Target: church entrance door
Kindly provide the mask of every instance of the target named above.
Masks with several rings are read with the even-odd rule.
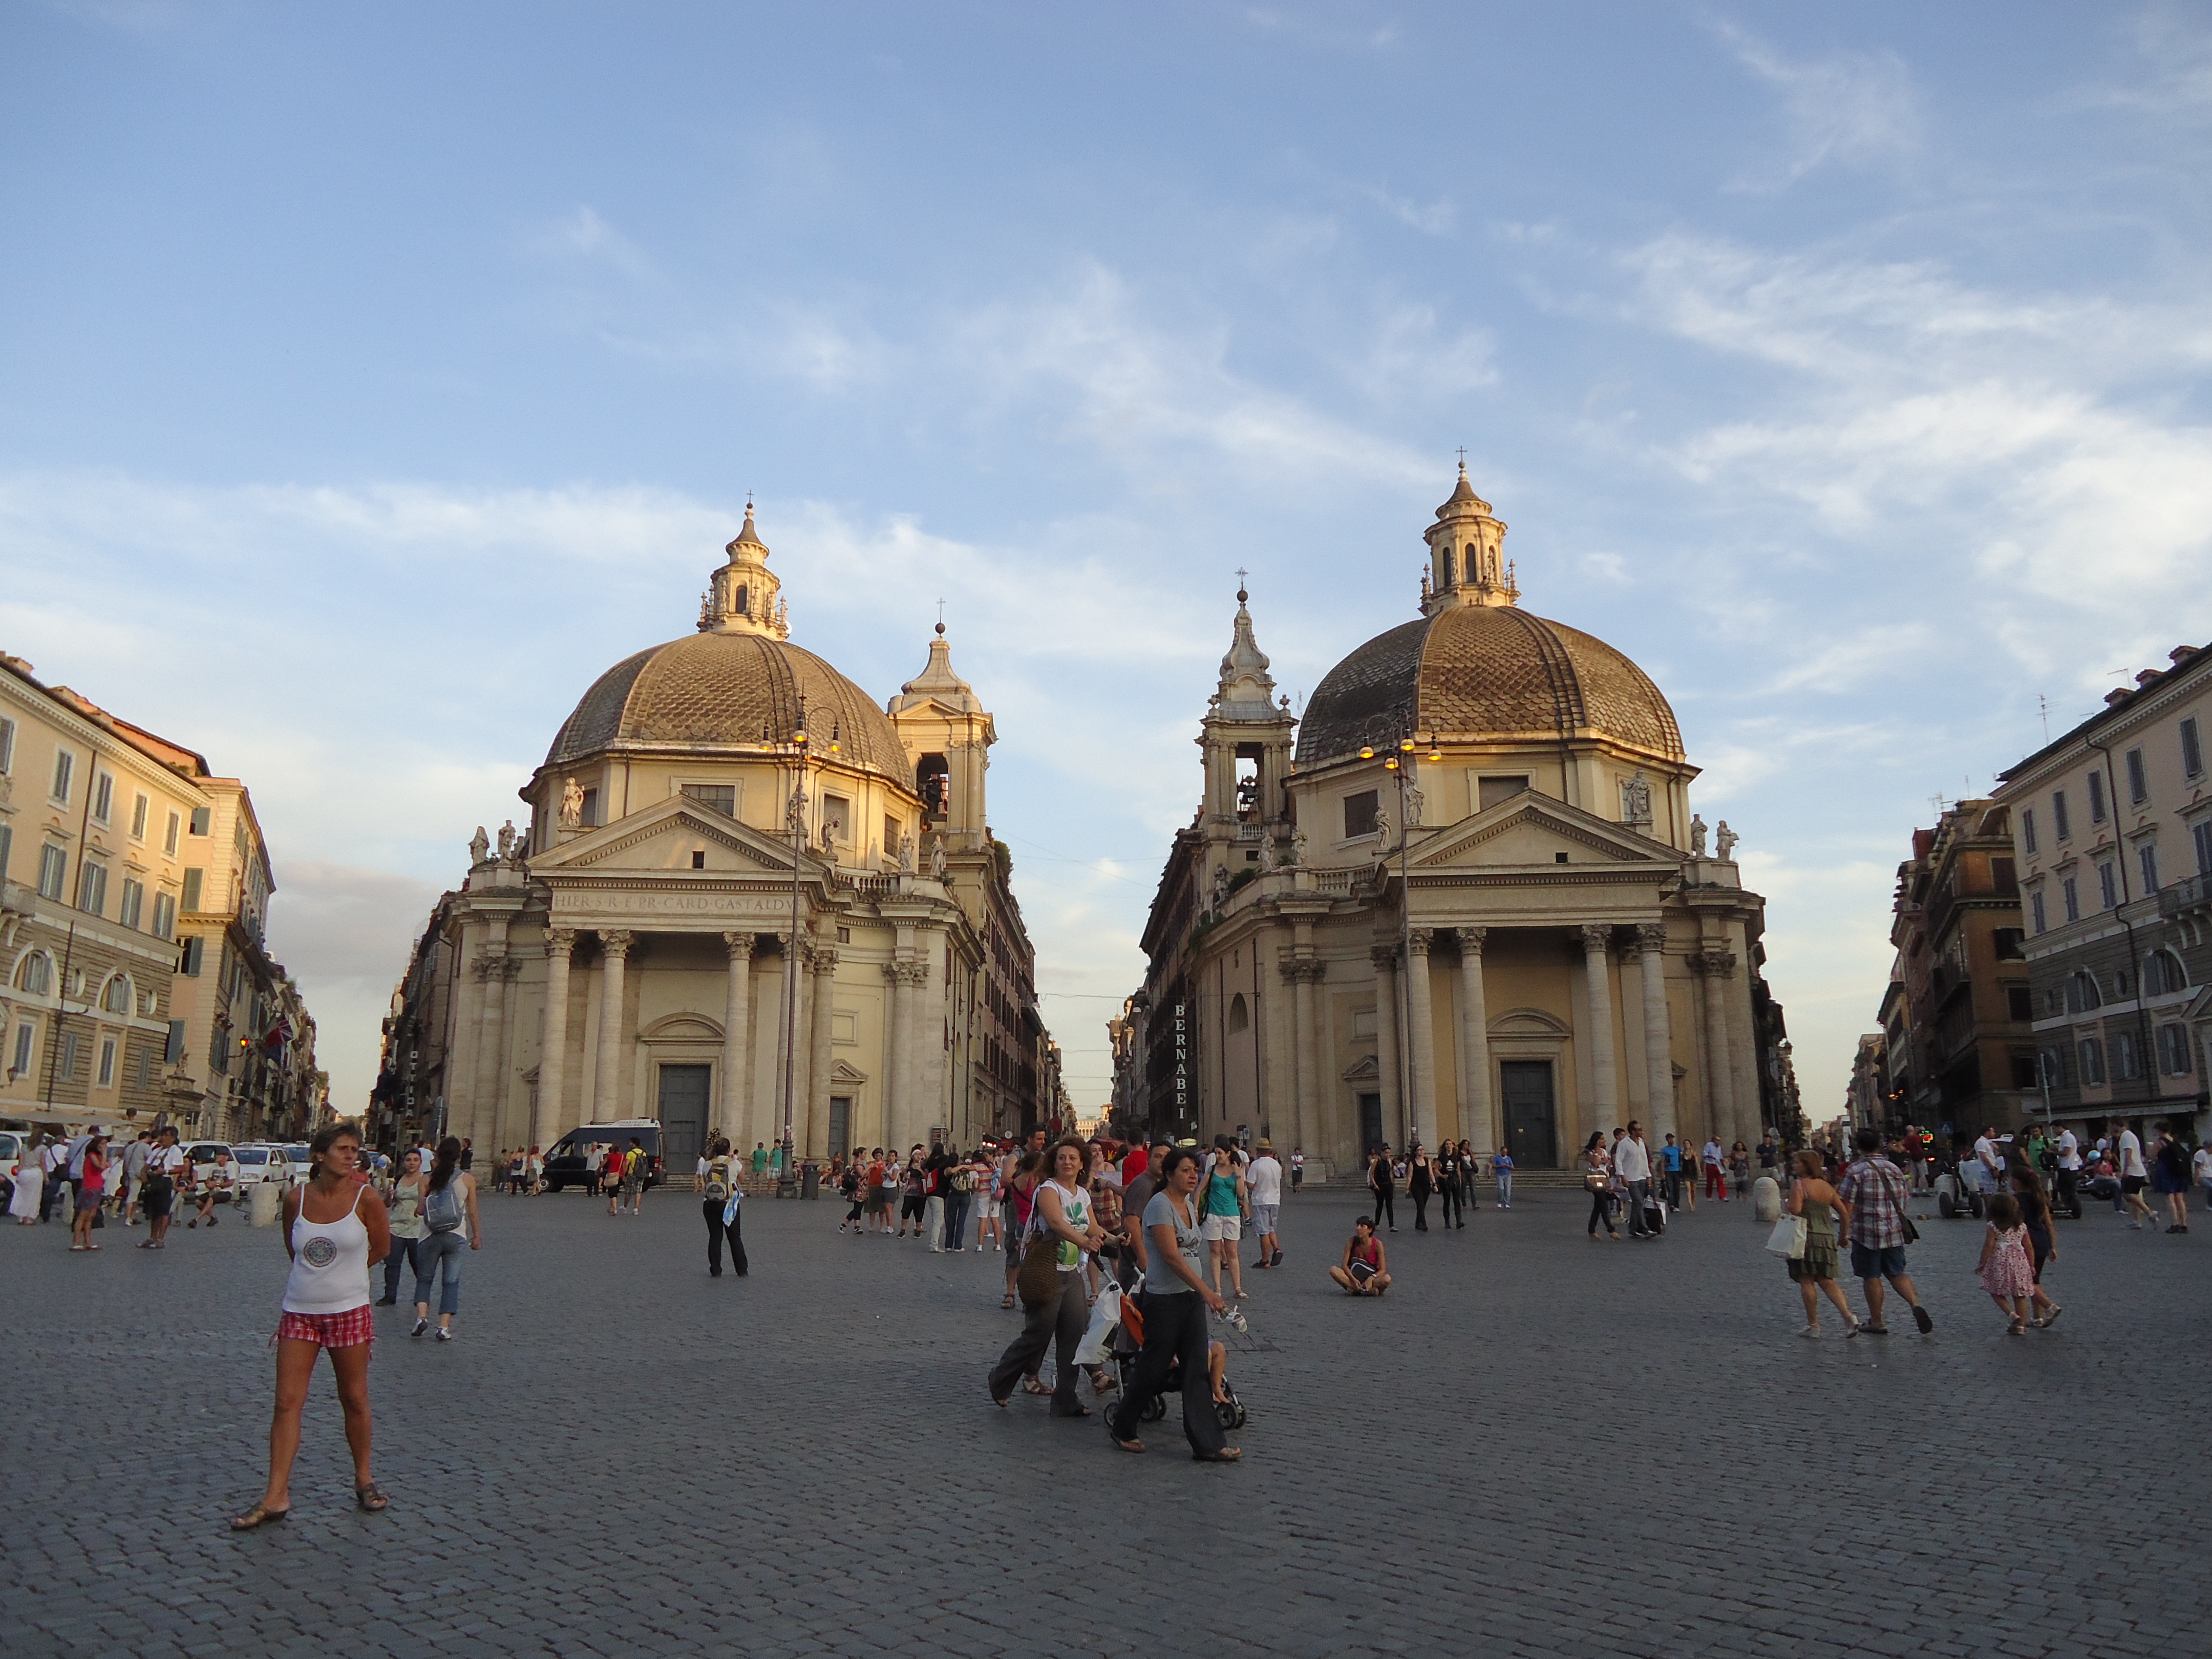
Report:
[[[1499,1063],[1508,1149],[1517,1168],[1546,1169],[1558,1167],[1558,1158],[1553,1063],[1548,1060],[1504,1060]]]
[[[1358,1096],[1361,1139],[1358,1153],[1363,1165],[1367,1156],[1384,1144],[1382,1104],[1380,1093],[1364,1093]]]
[[[703,1149],[708,1118],[712,1066],[705,1064],[662,1064],[659,1069],[659,1115],[662,1126],[662,1154],[665,1178],[672,1183],[689,1179]]]

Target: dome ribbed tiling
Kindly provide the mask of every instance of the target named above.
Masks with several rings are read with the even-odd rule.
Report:
[[[758,750],[764,726],[771,742],[784,743],[798,727],[802,697],[811,745],[817,755],[825,753],[834,730],[845,759],[899,779],[906,775],[904,751],[889,717],[867,694],[822,659],[789,642],[759,634],[701,632],[635,653],[609,670],[589,689],[556,736],[546,759],[548,766],[568,763],[606,749],[625,747]]]
[[[1296,763],[1303,768],[1395,741],[1407,729],[1443,740],[1522,739],[1602,737],[1674,762],[1686,758],[1679,727],[1668,703],[1653,682],[1627,657],[1595,637],[1510,605],[1454,605],[1382,634],[1358,648],[1331,670],[1309,701],[1299,729]]]

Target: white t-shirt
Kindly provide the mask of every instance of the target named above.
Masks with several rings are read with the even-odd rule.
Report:
[[[2131,1130],[2123,1130],[2118,1141],[2118,1172],[2122,1177],[2143,1177],[2147,1175],[2140,1140]]]
[[[1644,1144],[1632,1137],[1625,1137],[1614,1146],[1614,1168],[1623,1180],[1632,1182],[1648,1181],[1650,1177],[1650,1167],[1648,1152]]]
[[[1302,1170],[1305,1160],[1303,1152],[1294,1152],[1291,1157],[1291,1167],[1295,1170]]]
[[[1993,1141],[1986,1135],[1977,1139],[1974,1148],[1975,1158],[1993,1172],[2002,1170],[2003,1162]]]
[[[188,1156],[180,1145],[155,1149],[149,1158],[148,1166],[151,1170],[173,1173],[183,1170],[188,1164]]]
[[[1705,1164],[1717,1166],[1723,1163],[1724,1154],[1720,1143],[1716,1139],[1708,1141],[1702,1150],[1701,1158]]]
[[[1251,1203],[1255,1206],[1279,1206],[1283,1173],[1281,1165],[1272,1154],[1263,1153],[1254,1158],[1246,1173]]]
[[[2192,1160],[2192,1170],[2195,1179],[2201,1184],[2212,1182],[2212,1148],[2200,1146],[2194,1155]]]
[[[2059,1167],[2069,1170],[2078,1170],[2083,1167],[2078,1139],[2070,1130],[2063,1130],[2058,1138]]]

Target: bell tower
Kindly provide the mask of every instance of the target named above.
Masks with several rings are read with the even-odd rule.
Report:
[[[1455,488],[1449,500],[1436,510],[1436,522],[1424,532],[1431,554],[1421,609],[1424,615],[1432,617],[1452,605],[1504,606],[1518,604],[1519,592],[1511,564],[1504,561],[1502,548],[1507,526],[1492,516],[1490,504],[1480,498],[1471,488],[1462,459]]]
[[[915,774],[910,785],[922,799],[924,829],[941,836],[949,852],[985,849],[988,842],[986,781],[989,748],[995,741],[995,723],[969,684],[952,669],[944,623],[939,622],[929,645],[927,665],[885,705]]]
[[[1200,827],[1207,842],[1227,844],[1231,850],[1209,855],[1209,863],[1226,863],[1232,871],[1261,861],[1261,843],[1277,840],[1287,824],[1288,809],[1284,786],[1291,769],[1296,719],[1276,696],[1276,684],[1269,674],[1269,659],[1257,646],[1242,570],[1231,647],[1221,661],[1217,690],[1210,701],[1198,742],[1204,757],[1206,788]]]

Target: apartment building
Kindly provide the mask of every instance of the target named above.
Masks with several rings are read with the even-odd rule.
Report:
[[[2002,773],[2001,795],[2012,807],[2012,836],[2024,899],[2033,1026],[2041,1072],[2057,1116],[2086,1121],[2116,1116],[2148,1121],[2167,1116],[2196,1133],[2207,1105],[2208,981],[2212,981],[2212,777],[2207,777],[2207,728],[2212,728],[2212,650],[2183,646],[2170,653],[2168,668],[2143,670],[2132,686],[2110,691],[2103,711]]]

